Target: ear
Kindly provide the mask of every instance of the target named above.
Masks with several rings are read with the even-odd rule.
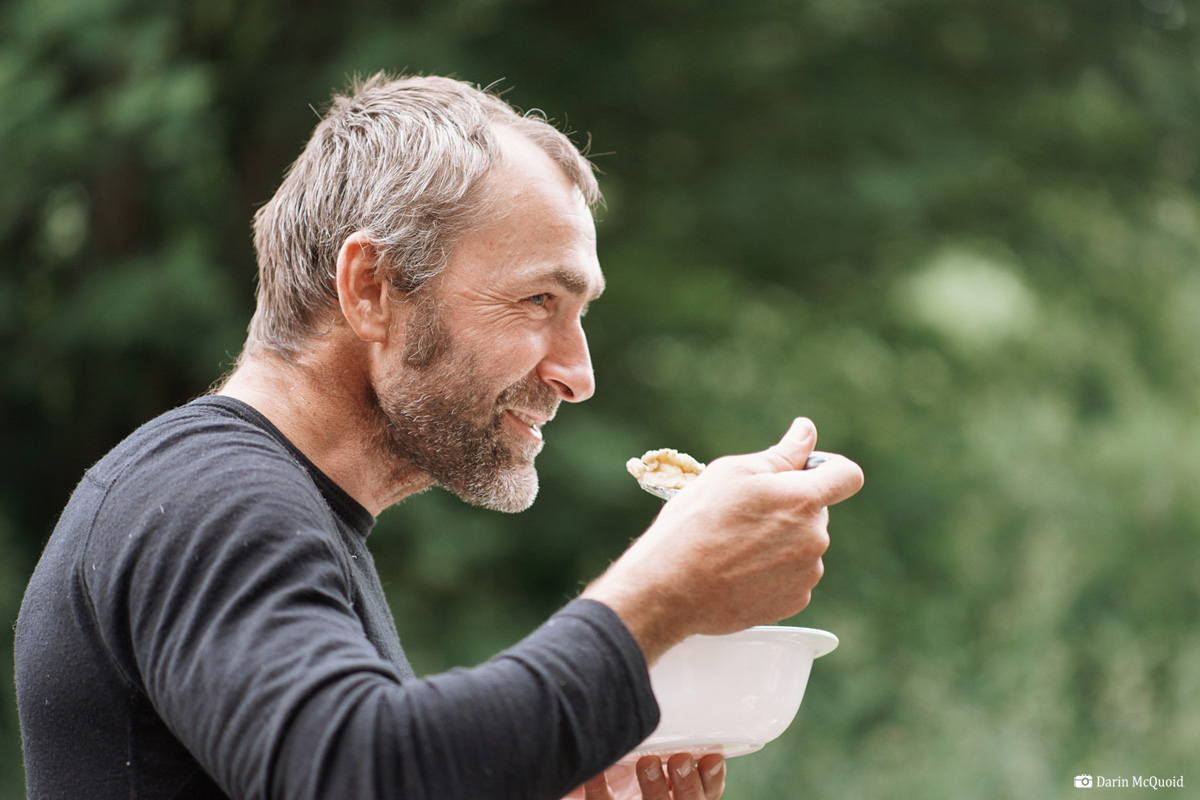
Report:
[[[353,234],[346,239],[339,251],[336,269],[336,286],[341,311],[350,328],[363,340],[369,342],[386,342],[394,308],[389,300],[390,283],[379,268],[380,256],[378,246],[362,231]]]

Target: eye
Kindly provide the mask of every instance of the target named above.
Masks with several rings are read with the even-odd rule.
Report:
[[[537,306],[544,307],[551,297],[548,293],[541,293],[527,298],[527,301],[532,303]]]

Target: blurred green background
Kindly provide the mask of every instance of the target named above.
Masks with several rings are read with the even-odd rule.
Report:
[[[530,512],[511,517],[473,510],[436,491],[383,514],[373,540],[399,629],[419,672],[478,662],[518,640],[604,568],[651,520],[657,504],[623,472],[624,459],[660,445],[685,449],[702,460],[770,445],[798,413],[817,421],[823,446],[856,458],[869,477],[864,492],[834,512],[827,575],[797,623],[837,632],[842,647],[817,663],[796,725],[764,752],[731,762],[728,798],[1038,798],[1068,796],[1074,774],[1182,776],[1200,786],[1200,26],[1200,10],[1177,0],[685,0],[385,2],[381,0],[7,0],[0,8],[0,549],[0,613],[14,621],[25,581],[65,499],[85,468],[141,422],[204,391],[236,357],[251,310],[255,275],[249,221],[303,145],[324,102],[355,73],[404,69],[499,84],[519,108],[538,108],[591,143],[608,201],[597,230],[610,289],[587,318],[600,389],[592,402],[565,410],[547,432],[541,497]],[[0,798],[24,796],[12,690],[0,710]],[[11,688],[11,636],[0,665]]]

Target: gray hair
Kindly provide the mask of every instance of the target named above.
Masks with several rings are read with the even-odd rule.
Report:
[[[259,267],[258,298],[244,353],[266,350],[293,361],[336,306],[335,266],[341,245],[353,232],[364,231],[376,244],[389,279],[403,292],[416,292],[443,269],[455,241],[489,211],[482,181],[502,156],[494,126],[504,125],[522,134],[549,155],[594,209],[601,199],[591,164],[569,138],[537,113],[521,114],[500,98],[465,82],[439,77],[396,77],[380,72],[364,81],[355,81],[347,95],[336,95],[300,157],[292,165],[275,195],[254,216],[254,241]]]

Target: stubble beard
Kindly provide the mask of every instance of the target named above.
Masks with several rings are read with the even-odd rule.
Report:
[[[434,482],[471,504],[512,514],[526,509],[534,502],[539,487],[534,460],[541,444],[526,440],[513,441],[513,433],[506,433],[504,415],[513,407],[552,417],[559,401],[556,392],[533,374],[507,387],[492,399],[480,394],[488,384],[474,354],[457,352],[449,335],[436,317],[424,320],[420,329],[407,339],[404,368],[393,371],[374,388],[374,404],[378,411],[378,445],[382,454],[400,468],[410,464],[430,476]]]

